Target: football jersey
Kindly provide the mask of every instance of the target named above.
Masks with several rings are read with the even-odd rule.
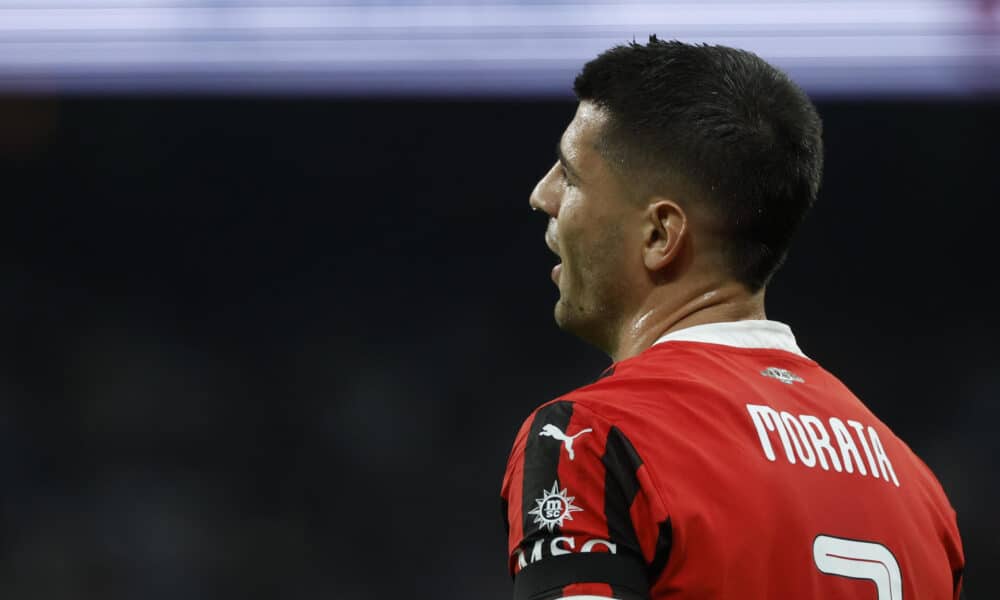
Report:
[[[953,600],[959,596],[964,559],[954,511],[930,469],[839,380],[801,353],[788,326],[772,321],[742,321],[698,326],[668,334],[641,354],[614,364],[599,380],[539,407],[529,416],[516,437],[501,488],[509,534],[508,553],[516,600],[563,598],[787,599]]]

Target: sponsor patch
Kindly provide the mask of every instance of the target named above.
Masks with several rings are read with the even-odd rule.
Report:
[[[539,524],[541,528],[546,528],[551,533],[557,525],[562,527],[565,520],[573,520],[572,513],[583,511],[583,509],[572,504],[576,497],[568,496],[568,489],[560,489],[558,481],[554,481],[551,490],[544,490],[541,498],[535,500],[537,506],[528,513],[535,516],[533,523]]]

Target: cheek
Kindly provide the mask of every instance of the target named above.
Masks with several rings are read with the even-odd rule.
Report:
[[[564,249],[564,261],[573,274],[585,280],[616,279],[615,274],[621,270],[623,264],[624,248],[624,237],[621,223],[615,220],[594,218],[587,222],[570,221],[564,224],[565,228],[560,233]]]
[[[592,234],[580,223],[571,217],[564,220],[560,215],[557,231],[559,242],[561,259],[565,266],[574,270],[581,270],[590,260],[591,248],[593,244]]]
[[[594,211],[593,202],[574,188],[568,188],[563,196],[557,220],[557,232],[561,241],[574,250],[583,250],[588,243],[593,243],[594,234],[600,229],[602,216]]]

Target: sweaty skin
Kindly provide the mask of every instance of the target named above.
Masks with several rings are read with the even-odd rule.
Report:
[[[692,197],[675,196],[663,191],[637,198],[636,186],[630,186],[627,175],[613,169],[598,148],[609,118],[606,110],[588,101],[581,102],[559,143],[560,158],[536,185],[528,202],[533,209],[544,211],[550,218],[545,241],[561,260],[552,273],[561,294],[553,312],[558,325],[607,353],[616,362],[638,354],[667,332],[707,323],[751,319],[765,319],[763,290],[753,294],[724,270],[718,241],[707,226],[708,216]]]

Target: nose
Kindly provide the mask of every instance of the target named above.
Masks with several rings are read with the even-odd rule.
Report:
[[[561,184],[559,178],[559,164],[557,161],[545,175],[536,184],[529,199],[529,205],[535,210],[542,210],[552,218],[556,218],[558,214],[560,201],[559,189]]]

